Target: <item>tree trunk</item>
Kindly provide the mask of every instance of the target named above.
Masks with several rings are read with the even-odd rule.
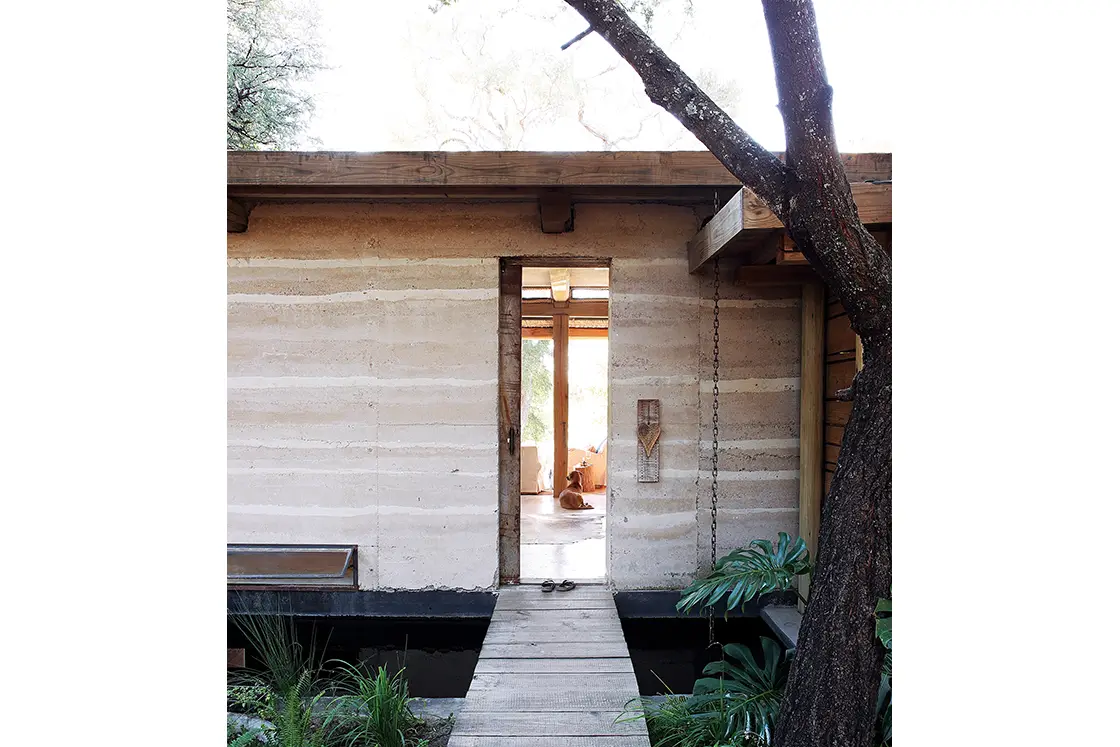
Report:
[[[614,0],[566,0],[639,74],[651,99],[677,118],[777,215],[809,262],[840,299],[864,345],[864,367],[853,384],[854,401],[829,494],[824,498],[815,573],[775,736],[778,747],[871,747],[875,729],[875,705],[883,652],[874,634],[874,609],[877,599],[891,595],[891,261],[860,222],[835,142],[831,111],[832,88],[827,83],[811,0],[763,0],[787,138],[785,165],[746,134],[633,22]]]

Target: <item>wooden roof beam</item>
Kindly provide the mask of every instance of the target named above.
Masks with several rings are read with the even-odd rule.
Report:
[[[812,282],[819,282],[819,278],[809,265],[801,265],[787,264],[785,265],[749,265],[737,268],[734,275],[735,284],[751,286],[766,285],[799,285]]]
[[[782,223],[750,190],[742,189],[725,205],[712,218],[688,243],[689,269],[693,274],[717,256],[734,253],[743,264],[763,264],[775,259],[782,250],[781,243]],[[852,183],[851,188],[861,220],[866,224],[891,223],[892,184]]]
[[[608,338],[609,334],[608,329],[602,328],[595,328],[573,327],[569,326],[569,337],[573,339],[600,338]],[[522,339],[552,339],[553,333],[551,327],[522,327]]]
[[[541,229],[544,234],[571,232],[574,227],[574,212],[570,194],[566,191],[550,189],[542,192],[538,200],[538,206],[541,222]]]
[[[557,303],[565,303],[569,301],[571,296],[571,274],[569,269],[565,268],[554,268],[549,270],[550,280],[550,288],[552,300]]]
[[[227,197],[227,232],[245,232],[247,229],[249,212],[245,205],[241,202]]]
[[[712,154],[706,151],[535,152],[523,151],[478,152],[376,152],[372,153],[324,152],[231,151],[227,153],[227,185],[231,187],[289,187],[297,190],[312,187],[374,187],[403,186],[456,187],[592,186],[663,187],[672,186],[742,186]],[[891,179],[891,153],[841,154],[849,182]]]
[[[609,304],[608,300],[592,299],[573,299],[562,303],[549,299],[523,299],[522,304],[522,318],[548,317],[558,314],[566,314],[578,318],[607,318],[609,314]]]

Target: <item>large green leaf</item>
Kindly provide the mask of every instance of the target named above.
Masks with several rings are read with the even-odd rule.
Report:
[[[697,580],[682,592],[682,599],[675,605],[679,611],[688,612],[698,606],[709,607],[725,600],[727,609],[742,607],[761,594],[792,589],[797,577],[810,571],[811,563],[805,541],[800,538],[792,539],[787,533],[781,532],[776,548],[769,540],[754,539],[748,547],[736,549],[719,559],[708,577]]]
[[[883,745],[891,745],[891,728],[892,720],[891,716],[892,694],[892,622],[893,618],[892,601],[888,599],[880,599],[875,608],[876,616],[876,634],[886,650],[877,702],[877,712],[879,716],[880,739]]]
[[[728,722],[729,735],[755,734],[764,743],[768,743],[776,723],[789,668],[789,657],[775,640],[764,637],[760,639],[763,658],[757,659],[748,648],[739,644],[723,645],[724,660],[708,664],[702,673],[710,676],[696,680],[693,697],[688,700],[695,713],[718,708]]]

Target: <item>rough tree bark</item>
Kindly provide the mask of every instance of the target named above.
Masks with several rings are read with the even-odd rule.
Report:
[[[811,591],[775,736],[778,747],[871,747],[875,725],[875,703],[883,654],[874,634],[874,609],[877,599],[891,595],[891,260],[859,220],[834,137],[831,109],[832,88],[827,83],[812,0],[762,0],[774,61],[780,109],[785,123],[787,150],[784,164],[745,133],[633,22],[615,0],[565,0],[640,74],[650,99],[673,115],[778,216],[817,273],[839,297],[864,345],[864,367],[852,384],[853,402],[830,491],[824,499],[816,564]]]

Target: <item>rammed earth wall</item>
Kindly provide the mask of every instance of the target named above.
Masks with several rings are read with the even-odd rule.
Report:
[[[264,205],[254,208],[248,232],[228,235],[229,542],[358,544],[362,589],[489,589],[497,578],[497,325],[499,257],[601,257],[611,265],[610,414],[607,545],[609,580],[621,589],[681,588],[706,564],[710,550],[711,278],[688,275],[684,246],[699,226],[692,209],[660,205],[577,204],[574,232],[552,235],[541,234],[535,203],[478,204]],[[720,497],[718,551],[797,527],[799,288],[740,289],[725,279],[721,293]],[[635,400],[662,399],[661,482],[636,483]]]

